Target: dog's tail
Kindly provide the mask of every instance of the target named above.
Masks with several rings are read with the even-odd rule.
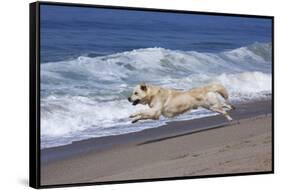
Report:
[[[227,100],[229,96],[224,86],[220,84],[212,84],[209,86],[209,90],[215,92],[219,93],[225,100]]]

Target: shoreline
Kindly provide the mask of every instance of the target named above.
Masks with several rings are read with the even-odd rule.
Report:
[[[185,135],[196,132],[227,126],[235,123],[242,119],[249,118],[261,115],[271,114],[272,105],[271,99],[267,100],[256,101],[248,103],[244,103],[236,105],[236,109],[230,112],[230,115],[235,119],[231,122],[228,122],[223,116],[219,115],[212,116],[188,120],[176,121],[168,122],[164,125],[155,128],[151,128],[140,131],[129,133],[124,134],[100,137],[91,138],[78,141],[75,141],[70,144],[59,146],[41,149],[41,165],[48,164],[55,161],[64,159],[70,157],[76,156],[80,154],[84,154],[91,151],[100,151],[113,148],[116,146],[126,145],[132,143],[136,144],[154,141],[157,139],[161,139],[168,138],[181,135]]]
[[[41,184],[77,183],[136,179],[204,175],[219,173],[258,171],[270,170],[272,164],[270,158],[271,154],[271,138],[272,126],[271,115],[272,109],[271,100],[266,100],[250,103],[237,105],[236,111],[229,112],[235,121],[229,123],[221,115],[191,120],[170,122],[163,126],[156,128],[148,129],[138,132],[114,136],[102,137],[79,141],[68,145],[41,150]],[[246,156],[245,160],[238,164],[235,159],[230,162],[228,159],[239,156]],[[223,162],[219,164],[215,169],[205,165],[219,162]],[[180,168],[188,163],[193,165],[184,171]],[[239,153],[234,147],[239,146],[243,144]],[[230,163],[231,167],[223,167],[224,163]],[[259,158],[259,161],[247,162],[252,159]],[[225,156],[226,151],[221,151],[225,149],[231,149]],[[224,155],[227,159],[219,159]],[[204,159],[209,156],[208,162]],[[236,158],[240,162],[241,158]],[[261,142],[267,142],[265,145]],[[248,154],[257,154],[256,156]],[[216,149],[217,153],[213,154]]]

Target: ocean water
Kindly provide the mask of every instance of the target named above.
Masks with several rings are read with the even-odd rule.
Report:
[[[271,93],[272,64],[271,59],[271,20],[254,18],[230,17],[167,13],[86,8],[41,5],[41,144],[41,148],[57,146],[66,144],[83,139],[141,131],[147,128],[159,127],[168,121],[190,119],[209,116],[215,114],[202,109],[195,110],[172,119],[162,118],[158,121],[143,121],[132,125],[128,116],[136,111],[147,107],[142,105],[132,106],[127,100],[134,86],[142,82],[178,89],[186,89],[214,82],[220,82],[226,87],[230,94],[230,101],[235,102],[267,98]]]

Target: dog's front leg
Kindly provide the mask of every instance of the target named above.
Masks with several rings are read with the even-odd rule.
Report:
[[[149,110],[145,110],[141,112],[139,112],[135,114],[134,114],[130,116],[135,116],[132,118],[134,118],[132,122],[133,123],[134,123],[140,120],[152,119],[155,120],[159,119],[159,118],[161,114],[161,112],[157,109],[147,109]]]
[[[142,115],[144,111],[141,111],[137,112],[133,114],[130,115],[129,118],[133,118],[132,123],[135,123],[141,119],[141,115]]]
[[[140,113],[142,112],[137,112],[135,113],[130,115],[129,118],[132,118],[137,117],[142,114]]]
[[[134,118],[132,121],[132,123],[135,123],[141,119],[141,116],[140,115],[135,117]]]

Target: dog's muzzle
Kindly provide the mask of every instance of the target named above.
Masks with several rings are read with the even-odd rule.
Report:
[[[132,105],[136,105],[139,104],[140,100],[138,99],[134,101],[132,101],[131,97],[128,97],[128,101],[133,103],[132,104]]]
[[[132,105],[136,105],[139,104],[140,100],[139,99],[134,101],[133,101]]]

